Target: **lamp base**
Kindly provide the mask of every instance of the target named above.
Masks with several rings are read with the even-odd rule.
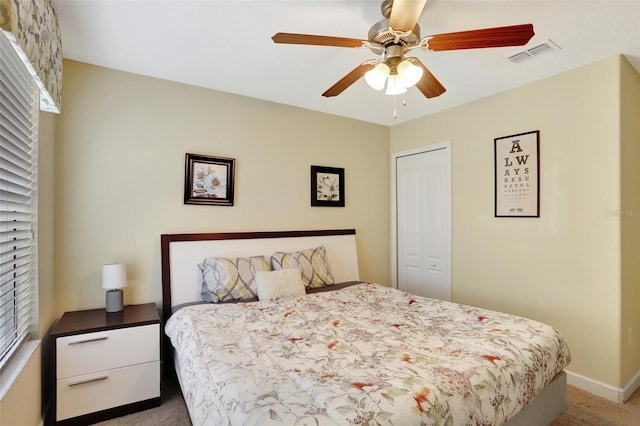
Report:
[[[110,313],[113,312],[119,312],[123,310],[123,291],[120,289],[116,289],[112,290],[108,290],[106,293],[106,312]]]

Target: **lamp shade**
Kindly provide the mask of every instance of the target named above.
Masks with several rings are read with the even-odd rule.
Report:
[[[390,70],[388,66],[384,63],[380,63],[372,69],[365,73],[365,79],[369,86],[375,90],[381,90],[384,88],[386,79],[389,74]]]
[[[117,289],[122,288],[127,286],[126,265],[124,264],[104,264],[102,270],[102,285],[103,289]]]
[[[402,84],[402,80],[398,74],[389,75],[387,82],[387,88],[385,92],[386,95],[396,95],[404,93],[407,91],[406,87]]]
[[[402,84],[407,88],[414,86],[422,77],[423,73],[423,69],[413,64],[410,59],[404,59],[398,64],[397,69],[398,74],[402,80]]]

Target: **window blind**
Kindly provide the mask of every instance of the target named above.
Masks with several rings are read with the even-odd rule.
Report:
[[[37,126],[39,95],[38,88],[4,32],[0,31],[0,368],[4,365],[11,355],[34,329],[37,318],[37,223]]]

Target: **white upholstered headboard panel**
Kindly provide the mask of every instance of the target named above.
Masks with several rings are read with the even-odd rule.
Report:
[[[165,234],[161,235],[163,299],[163,316],[167,319],[173,306],[200,300],[199,273],[197,266],[205,257],[241,257],[263,255],[268,258],[274,251],[297,251],[324,245],[326,249],[330,265],[336,282],[355,281],[359,280],[358,262],[354,229],[340,230],[268,232],[194,234]]]

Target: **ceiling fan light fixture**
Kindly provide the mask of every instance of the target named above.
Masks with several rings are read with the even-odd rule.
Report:
[[[407,90],[405,86],[402,81],[401,77],[397,74],[393,74],[388,76],[387,83],[387,87],[385,93],[387,95],[396,95],[405,93]]]
[[[403,60],[398,64],[397,69],[398,74],[400,77],[402,82],[406,88],[412,87],[419,82],[422,77],[423,73],[423,69],[413,64],[411,60],[407,58]]]
[[[390,72],[390,68],[384,63],[380,63],[372,69],[365,73],[365,80],[369,86],[375,90],[380,90],[384,89],[385,83],[388,76]]]

